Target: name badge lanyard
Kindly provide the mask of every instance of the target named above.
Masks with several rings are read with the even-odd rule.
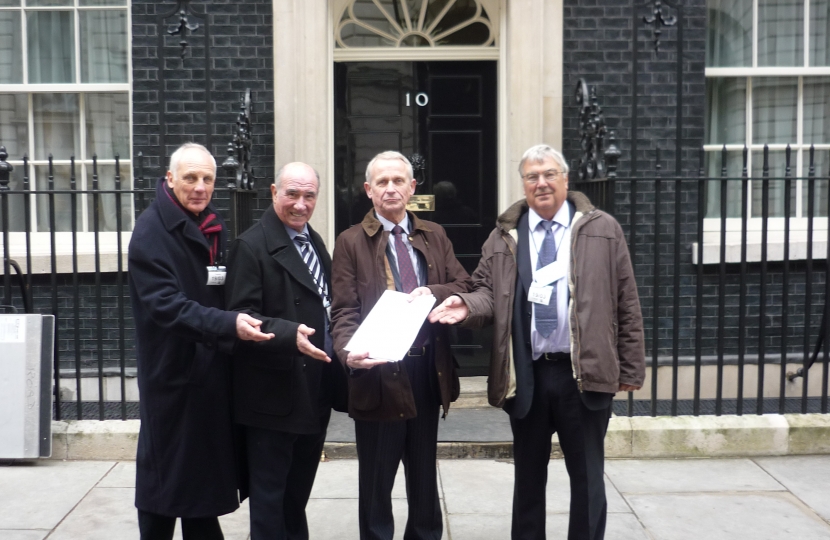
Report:
[[[569,228],[566,228],[557,245],[555,255],[555,260],[544,267],[539,269],[533,268],[533,281],[528,292],[528,300],[534,304],[549,305],[552,297],[556,281],[564,277],[566,271],[565,262],[559,259],[558,253],[563,243],[569,242]],[[537,262],[539,250],[536,245],[535,236],[531,233],[531,238],[537,253]]]

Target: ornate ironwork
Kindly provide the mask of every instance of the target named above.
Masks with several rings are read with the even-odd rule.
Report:
[[[253,190],[255,177],[251,164],[252,142],[252,127],[250,115],[252,103],[250,88],[246,90],[242,99],[236,123],[236,129],[232,141],[228,143],[228,156],[221,166],[229,173],[228,187],[232,189]]]
[[[598,101],[595,87],[589,87],[584,79],[579,79],[575,92],[576,103],[580,106],[579,119],[579,125],[580,145],[582,149],[578,171],[578,177],[580,181],[591,180],[605,177],[605,166],[603,161],[604,151],[604,140],[607,134],[607,130],[603,113]]]
[[[426,158],[418,153],[415,153],[408,157],[413,169],[413,178],[418,179],[419,175],[422,177],[418,180],[416,185],[422,185],[425,181],[425,177],[424,172],[426,169]]]
[[[179,0],[176,7],[176,10],[179,14],[179,25],[167,31],[168,34],[172,36],[181,35],[180,45],[182,49],[181,54],[181,58],[185,57],[186,50],[188,46],[187,38],[188,32],[192,33],[199,29],[200,25],[197,23],[189,24],[187,13],[189,9],[189,4],[190,0]]]
[[[653,10],[653,16],[650,17],[646,16],[643,17],[643,21],[648,24],[653,24],[654,28],[653,33],[654,37],[653,39],[655,52],[658,53],[660,44],[660,37],[662,33],[661,26],[666,27],[671,27],[677,25],[677,18],[673,16],[664,17],[662,10],[663,10],[662,1],[660,0],[655,0]]]
[[[9,191],[10,175],[13,170],[13,166],[7,162],[8,155],[5,146],[0,146],[0,191]]]

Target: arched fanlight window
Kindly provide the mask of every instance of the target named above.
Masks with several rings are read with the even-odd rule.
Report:
[[[336,47],[341,49],[373,47],[413,47],[468,46],[494,47],[496,40],[492,22],[480,0],[353,0],[344,11],[335,31]]]

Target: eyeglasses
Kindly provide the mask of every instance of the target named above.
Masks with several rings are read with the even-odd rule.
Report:
[[[536,184],[543,177],[547,183],[552,183],[563,172],[556,169],[550,169],[541,173],[529,173],[522,176],[525,182],[532,184]]]

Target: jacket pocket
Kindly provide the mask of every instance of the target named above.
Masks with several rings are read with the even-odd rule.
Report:
[[[364,411],[372,411],[378,408],[381,402],[381,369],[377,368],[373,368],[349,377],[349,400],[350,404],[355,410]]]
[[[277,416],[285,416],[291,413],[293,409],[293,391],[294,383],[293,362],[287,362],[284,357],[277,362],[258,361],[252,362],[247,362],[244,371],[246,401],[249,408],[255,412]]]

